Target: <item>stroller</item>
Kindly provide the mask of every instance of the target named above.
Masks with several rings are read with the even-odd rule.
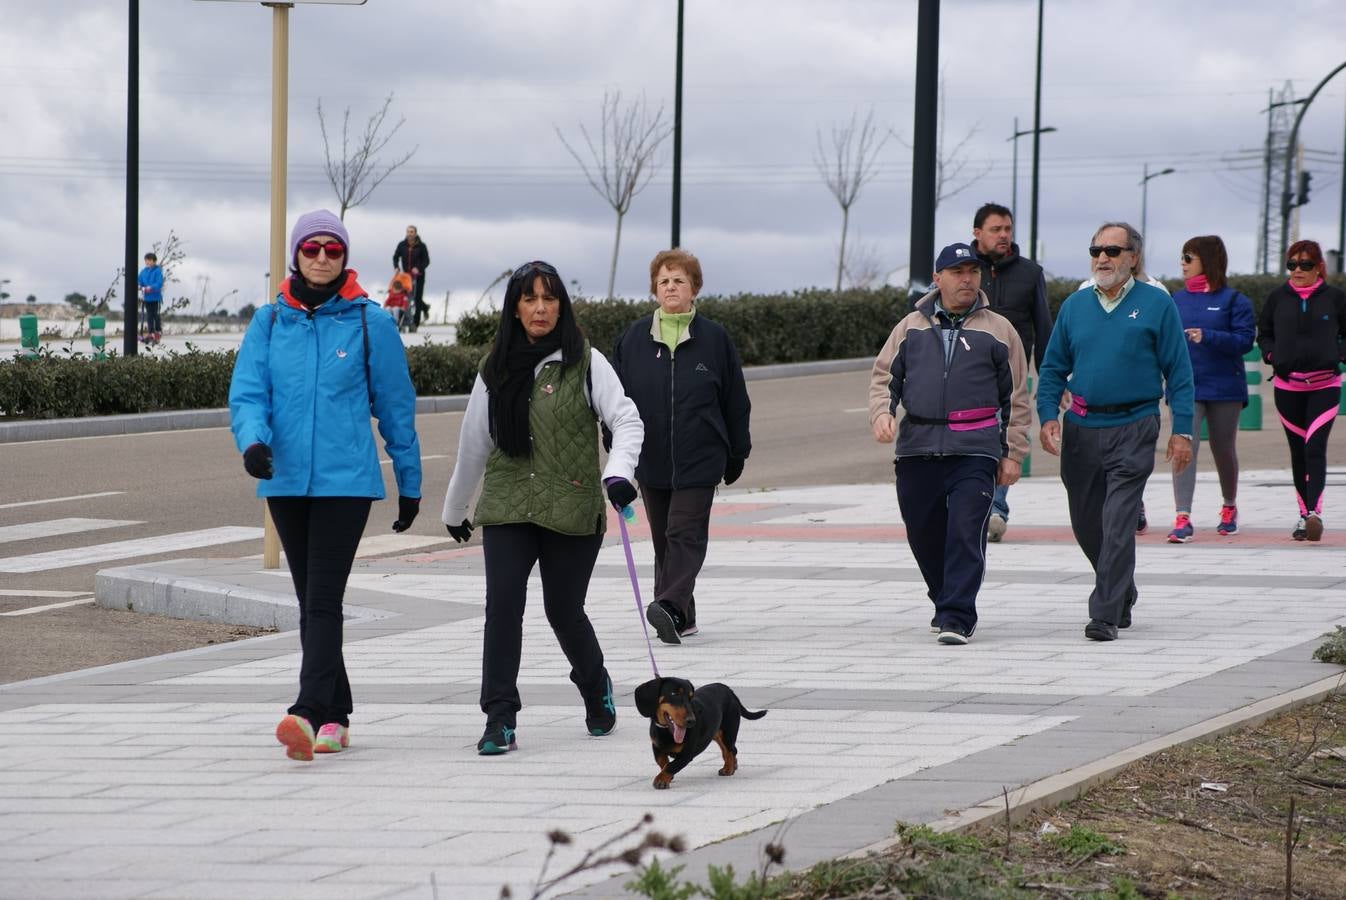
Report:
[[[409,306],[414,290],[414,281],[412,276],[405,272],[397,272],[393,277],[388,286],[386,298],[383,305],[389,312],[397,325],[399,332],[406,332],[410,330],[412,318]]]

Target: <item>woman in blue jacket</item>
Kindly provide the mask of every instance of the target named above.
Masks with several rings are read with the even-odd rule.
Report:
[[[1238,534],[1236,503],[1239,471],[1236,444],[1239,415],[1249,400],[1242,356],[1252,348],[1255,335],[1255,319],[1250,299],[1226,284],[1227,253],[1220,236],[1207,235],[1190,238],[1182,248],[1181,269],[1186,285],[1173,295],[1185,331],[1195,384],[1195,414],[1193,426],[1192,463],[1173,478],[1176,518],[1167,540],[1171,543],[1188,543],[1195,537],[1191,517],[1202,423],[1204,418],[1223,498],[1216,531],[1223,536]]]
[[[301,657],[299,695],[275,731],[291,759],[311,760],[314,753],[338,752],[348,745],[352,698],[342,653],[343,593],[373,500],[384,498],[383,478],[369,420],[373,414],[392,462],[399,494],[399,508],[393,531],[406,531],[418,513],[421,488],[420,448],[414,422],[415,396],[397,327],[358,284],[356,270],[344,268],[350,241],[342,221],[328,210],[318,210],[299,217],[290,236],[292,275],[283,282],[276,303],[254,314],[239,351],[230,387],[231,427],[247,473],[260,480],[257,492],[267,503],[287,558],[299,602]]]

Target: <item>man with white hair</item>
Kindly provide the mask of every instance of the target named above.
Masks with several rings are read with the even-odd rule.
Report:
[[[1036,403],[1041,423],[1040,442],[1046,452],[1061,456],[1061,477],[1066,489],[1073,533],[1096,574],[1084,636],[1095,641],[1115,641],[1119,628],[1129,628],[1137,593],[1134,581],[1136,523],[1145,484],[1154,467],[1154,450],[1160,427],[1159,404],[1167,392],[1174,421],[1166,455],[1176,474],[1190,463],[1194,397],[1193,377],[1182,324],[1175,305],[1166,293],[1134,278],[1143,245],[1141,235],[1127,223],[1109,222],[1097,229],[1089,250],[1094,284],[1067,297],[1059,312],[1041,369]],[[1067,388],[1072,395],[1064,426],[1058,419],[1060,400]]]

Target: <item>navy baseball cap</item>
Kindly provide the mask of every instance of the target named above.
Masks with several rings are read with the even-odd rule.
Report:
[[[954,243],[945,247],[939,254],[935,262],[934,271],[939,272],[945,269],[967,263],[972,263],[980,265],[980,261],[973,249],[967,243]]]

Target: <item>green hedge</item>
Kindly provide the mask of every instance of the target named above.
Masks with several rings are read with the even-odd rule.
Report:
[[[113,356],[99,361],[78,355],[62,356],[47,353],[32,359],[17,359],[0,365],[0,415],[12,419],[45,419],[193,409],[220,408],[226,406],[236,351],[192,352],[130,357]],[[485,348],[426,344],[407,348],[408,364],[417,394],[428,396],[469,392]]]
[[[697,299],[697,312],[721,324],[734,340],[746,365],[870,356],[876,352],[906,309],[906,293],[898,288],[886,287],[872,290],[853,289],[838,293],[820,289],[799,290],[787,295],[740,294],[728,297],[708,296]],[[594,347],[609,353],[617,337],[638,319],[655,309],[654,301],[582,300],[574,301],[575,317]],[[458,322],[458,341],[473,344],[490,344],[499,321],[498,311],[467,314]]]

